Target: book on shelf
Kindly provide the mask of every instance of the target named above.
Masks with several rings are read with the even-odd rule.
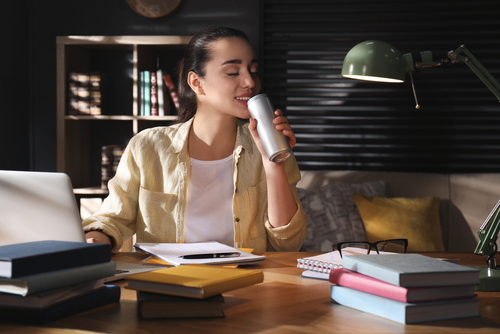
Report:
[[[150,74],[150,92],[151,96],[150,98],[151,102],[150,109],[150,115],[153,116],[159,116],[158,105],[158,91],[157,76],[157,72],[155,71],[151,71]]]
[[[81,72],[75,72],[73,71],[68,73],[67,91],[68,109],[67,113],[70,115],[101,115],[101,72],[89,72],[85,71]]]
[[[146,71],[141,71],[141,80],[140,84],[141,90],[141,116],[150,116],[151,114],[151,71],[145,70]]]
[[[67,106],[67,114],[70,115],[77,115],[79,114],[78,105],[78,73],[74,72],[69,72],[68,75],[68,80],[67,97],[68,101]]]
[[[408,288],[395,285],[355,272],[345,268],[331,270],[329,276],[329,281],[334,284],[365,292],[402,302],[409,303],[415,303],[454,299],[460,299],[471,298],[475,296],[475,285],[430,286],[426,287],[418,287]]]
[[[179,99],[177,89],[174,83],[170,74],[165,74],[164,76],[163,74],[163,79],[167,88],[173,103],[177,111],[178,111],[180,106],[179,103]]]
[[[364,292],[338,285],[332,285],[330,293],[332,301],[344,306],[404,324],[420,323],[422,322],[472,317],[479,316],[479,307],[477,298],[470,298],[418,303],[406,303]]]
[[[236,268],[226,268],[217,266],[205,265],[184,265],[182,266],[167,268],[129,276],[125,279],[129,282],[126,288],[135,290],[194,298],[204,299],[213,296],[259,283],[263,282],[263,272],[261,271]]]
[[[184,264],[199,264],[236,265],[253,264],[264,261],[267,258],[263,255],[257,255],[217,242],[201,242],[197,243],[137,243],[133,246],[172,265],[177,266]],[[233,256],[212,256],[215,254],[233,254]],[[194,258],[186,258],[186,255],[202,255]]]
[[[66,317],[119,301],[121,294],[121,289],[119,286],[105,285],[103,287],[95,289],[86,293],[83,293],[60,303],[57,303],[48,307],[35,308],[13,307],[6,307],[0,306],[0,320],[10,322],[34,325],[38,325],[43,324]]]
[[[111,178],[115,176],[120,161],[126,146],[124,145],[107,145],[101,147],[101,189],[108,189],[108,183]]]
[[[144,116],[145,114],[145,109],[144,111],[145,103],[144,97],[145,93],[145,80],[144,75],[145,77],[145,72],[143,71],[140,72],[139,84],[140,92],[139,96],[140,102],[140,107],[139,114],[140,116]]]
[[[101,72],[91,72],[90,75],[90,81],[89,79],[90,87],[89,93],[90,113],[92,115],[101,115],[101,97],[102,99],[101,92]]]
[[[204,299],[199,299],[152,293],[141,291],[137,291],[137,304],[140,317],[144,319],[173,318],[216,318],[225,317],[222,307],[224,303],[224,297],[220,294]]]
[[[407,287],[430,286],[467,285],[475,285],[479,283],[479,270],[419,254],[381,254],[376,256],[366,255],[352,255],[343,257],[343,267],[357,272],[395,285]]]
[[[78,114],[90,115],[90,76],[88,72],[84,72],[80,73],[77,73],[77,85],[78,107]]]
[[[14,278],[81,266],[109,262],[111,259],[111,252],[110,245],[100,244],[90,244],[83,242],[76,242],[49,240],[36,241],[0,246],[0,277],[7,278]]]
[[[25,296],[82,283],[95,280],[103,279],[109,276],[113,276],[116,271],[116,264],[112,261],[90,265],[82,266],[66,269],[52,271],[9,279],[5,278],[0,278],[0,292],[20,295]]]
[[[165,86],[163,83],[163,71],[159,68],[156,73],[157,83],[158,106],[158,116],[164,116],[169,114],[169,104],[165,102]]]
[[[43,309],[63,302],[83,294],[87,293],[104,286],[104,279],[100,279],[60,288],[26,296],[7,293],[0,293],[0,307],[12,307],[30,309]]]

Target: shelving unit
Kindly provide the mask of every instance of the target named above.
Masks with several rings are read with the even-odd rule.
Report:
[[[87,197],[104,197],[108,192],[100,188],[101,145],[126,145],[132,136],[146,128],[168,124],[175,119],[176,115],[160,116],[140,116],[139,73],[145,70],[154,71],[159,67],[166,73],[174,74],[174,70],[182,56],[184,47],[192,36],[62,36],[56,38],[57,50],[57,170],[69,175],[75,188],[75,194],[83,194]],[[99,71],[102,76],[102,115],[68,115],[67,106],[67,78],[70,71],[79,72]],[[168,97],[170,111],[176,109]]]

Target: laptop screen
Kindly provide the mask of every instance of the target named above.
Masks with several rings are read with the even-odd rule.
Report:
[[[42,240],[57,240],[86,242],[75,198],[69,177],[63,173],[12,171],[0,171],[0,245]]]

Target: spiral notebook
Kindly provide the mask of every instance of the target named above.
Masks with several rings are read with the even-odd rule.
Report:
[[[338,251],[334,251],[310,257],[306,257],[297,259],[297,267],[304,270],[302,277],[316,278],[321,279],[328,279],[329,272],[333,269],[342,268],[342,259]],[[366,254],[366,249],[351,247],[342,249],[343,256],[350,255],[355,255]],[[381,254],[390,254],[391,252],[378,251]],[[369,254],[377,255],[376,251]]]

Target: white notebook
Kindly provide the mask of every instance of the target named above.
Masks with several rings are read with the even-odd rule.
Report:
[[[342,259],[338,251],[330,251],[332,252],[325,253],[318,255],[310,257],[301,258],[297,259],[297,267],[300,269],[328,274],[332,269],[342,268]],[[343,256],[354,255],[362,255],[367,253],[366,249],[357,248],[353,247],[348,247],[342,250]],[[369,255],[377,255],[377,251],[371,251]],[[378,251],[381,254],[390,254],[391,252]]]

